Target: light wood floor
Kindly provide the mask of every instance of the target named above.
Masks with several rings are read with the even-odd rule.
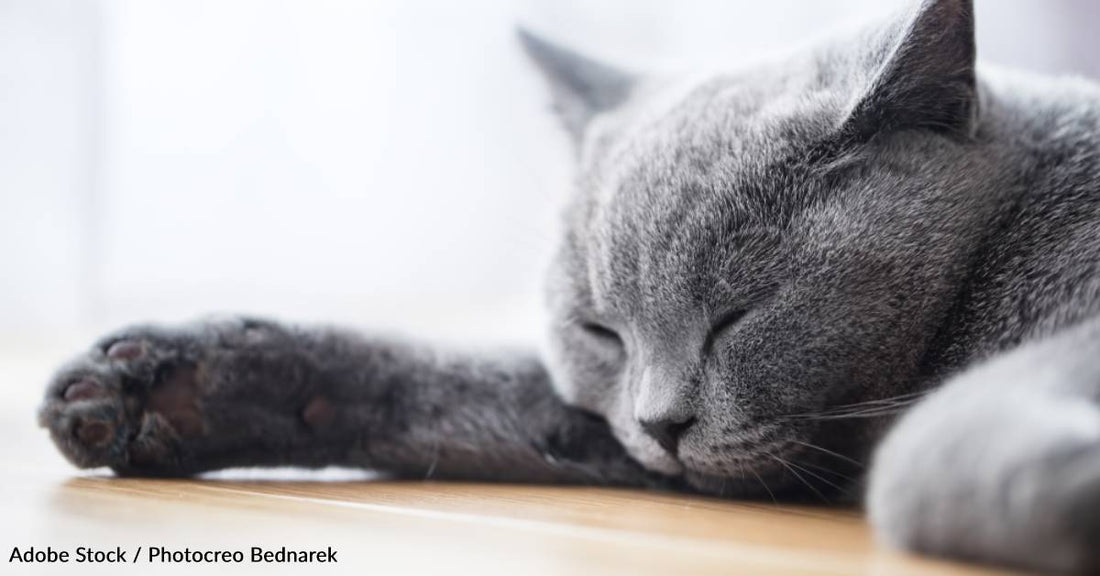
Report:
[[[330,471],[304,479],[298,472],[265,473],[266,480],[249,479],[247,471],[204,480],[176,481],[116,479],[105,473],[79,473],[56,455],[44,432],[35,427],[33,414],[41,384],[57,357],[47,353],[0,352],[0,435],[5,456],[0,495],[2,553],[6,562],[13,546],[73,550],[80,546],[127,549],[131,558],[137,546],[248,551],[252,547],[337,550],[338,564],[301,566],[264,564],[202,565],[201,573],[510,574],[627,574],[631,575],[710,574],[985,574],[969,567],[908,557],[874,544],[864,521],[855,512],[776,506],[610,489],[364,481],[357,473]],[[144,559],[137,565],[59,565],[40,567],[4,563],[0,573],[112,574],[197,573],[196,565],[149,564]]]

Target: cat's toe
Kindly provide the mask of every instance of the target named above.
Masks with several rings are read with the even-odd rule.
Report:
[[[142,335],[132,330],[127,334],[104,339],[89,351],[60,370],[49,385],[39,412],[39,423],[48,429],[54,442],[65,457],[81,468],[108,466],[118,471],[132,472],[137,469],[152,473],[171,473],[179,468],[182,459],[181,438],[201,432],[202,419],[198,408],[195,364],[186,358],[179,343],[152,332]]]
[[[125,457],[125,441],[132,429],[126,411],[118,380],[105,373],[88,374],[90,366],[62,372],[51,386],[39,413],[40,423],[49,429],[55,443],[63,454],[76,465],[85,468],[115,464]]]
[[[127,361],[135,360],[143,356],[145,352],[145,345],[139,340],[122,339],[111,342],[106,348],[106,356],[112,360]]]

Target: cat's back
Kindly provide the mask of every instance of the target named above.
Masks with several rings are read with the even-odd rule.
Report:
[[[1100,83],[1086,78],[1074,76],[1053,77],[1022,71],[985,65],[978,71],[980,102],[979,136],[1025,156],[1045,156],[1058,151],[1079,153],[1078,157],[1065,159],[1077,161],[1073,168],[1097,168],[1100,157]],[[1047,168],[1071,167],[1059,165]]]
[[[978,191],[1001,199],[988,239],[974,257],[973,272],[963,297],[950,365],[1010,348],[1025,340],[1045,336],[1065,326],[1100,313],[1100,84],[1083,78],[1067,77],[1057,78],[993,67],[979,69],[980,119],[976,136],[980,153],[993,162],[1004,177],[996,180],[998,189]]]

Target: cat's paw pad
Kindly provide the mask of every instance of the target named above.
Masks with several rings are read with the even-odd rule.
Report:
[[[202,433],[203,423],[198,391],[200,366],[193,337],[156,330],[132,329],[102,341],[61,369],[49,385],[39,413],[40,424],[48,429],[59,450],[73,463],[84,468],[108,466],[122,473],[133,471],[170,474],[185,468],[186,453],[182,441]]]

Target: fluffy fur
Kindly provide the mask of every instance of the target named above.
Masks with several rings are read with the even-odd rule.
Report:
[[[226,466],[351,464],[415,476],[556,482],[597,482],[691,490],[723,496],[834,499],[861,495],[868,464],[867,507],[878,533],[899,547],[1036,569],[1086,572],[1100,569],[1100,92],[1088,82],[974,68],[973,9],[966,0],[925,0],[888,23],[755,68],[701,77],[649,77],[622,71],[522,32],[522,43],[549,80],[557,108],[578,146],[578,185],[566,216],[567,230],[548,279],[552,352],[546,366],[525,354],[454,355],[328,329],[292,327],[250,320],[209,321],[178,328],[132,328],[109,337],[58,373],[40,414],[63,453],[80,466],[108,465],[126,474],[188,474]]]

